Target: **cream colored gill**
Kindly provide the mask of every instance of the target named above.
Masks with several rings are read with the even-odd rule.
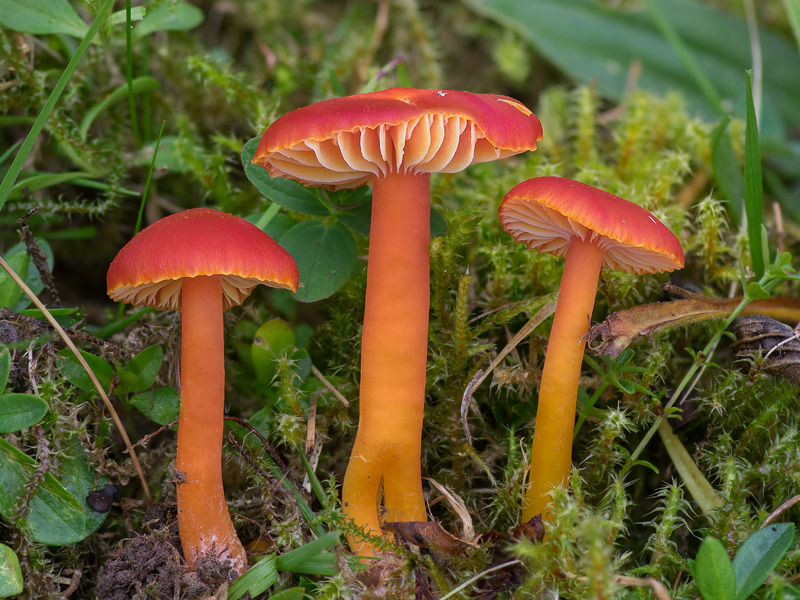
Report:
[[[381,125],[373,128],[365,127],[339,132],[324,140],[307,140],[289,147],[271,151],[265,161],[271,175],[289,177],[310,185],[320,185],[336,187],[354,187],[366,183],[373,177],[394,173],[414,173],[457,172],[474,163],[493,160],[517,153],[497,148],[487,139],[476,123],[463,117],[438,114],[426,114],[412,120],[393,125]]]
[[[154,307],[160,310],[172,310],[181,311],[181,301],[182,279],[168,280],[143,284],[136,286],[121,286],[109,292],[111,299],[133,305]],[[235,275],[224,275],[221,279],[221,284],[223,296],[223,310],[240,305],[250,294],[257,285],[264,282]]]

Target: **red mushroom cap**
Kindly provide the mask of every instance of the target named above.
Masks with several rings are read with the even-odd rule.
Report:
[[[471,164],[493,160],[536,149],[536,141],[543,139],[540,120],[520,102],[505,96],[441,90],[394,88],[381,91],[333,99],[306,106],[280,117],[265,131],[252,162],[266,168],[272,176],[292,178],[306,184],[332,189],[354,188],[367,183],[375,176],[392,172],[431,173],[460,171]]]
[[[209,275],[222,275],[223,303],[224,309],[241,304],[259,283],[296,291],[299,278],[297,266],[291,256],[264,232],[245,219],[208,208],[196,208],[168,216],[144,229],[122,248],[111,264],[107,274],[108,296],[117,301],[163,309],[180,310],[182,278]]]
[[[675,270],[684,267],[684,255],[679,241],[671,231],[642,207],[610,193],[573,180],[557,177],[541,177],[527,180],[516,186],[507,193],[498,211],[502,226],[515,240],[539,251],[559,256],[565,255],[573,236],[596,240],[599,247],[604,250],[603,267],[638,273],[651,273]]]

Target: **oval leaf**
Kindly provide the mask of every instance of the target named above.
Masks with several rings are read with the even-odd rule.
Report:
[[[8,381],[10,373],[11,360],[8,348],[2,348],[0,351],[0,393],[4,389]]]
[[[0,395],[0,433],[11,433],[31,426],[39,422],[45,415],[49,408],[47,402],[37,396],[21,393]]]
[[[750,536],[740,547],[733,560],[733,569],[736,580],[736,600],[743,600],[761,586],[791,546],[794,538],[794,523],[779,523],[762,528]]]
[[[146,348],[133,357],[124,368],[119,369],[117,374],[120,380],[120,385],[117,391],[121,394],[126,393],[143,391],[153,386],[161,366],[163,357],[163,351],[160,345],[155,345]]]
[[[83,38],[89,29],[88,25],[81,19],[67,0],[3,0],[3,9],[0,13],[0,24],[15,31],[33,34],[66,34],[79,38]]]
[[[137,38],[143,37],[157,31],[178,30],[186,30],[194,28],[203,22],[204,14],[199,8],[184,2],[162,2],[153,9],[148,10],[143,21],[133,31],[133,36]]]
[[[355,241],[349,231],[342,225],[338,223],[328,228],[320,220],[310,220],[299,223],[280,239],[280,244],[296,261],[300,276],[300,283],[295,298],[304,302],[311,302],[327,298],[337,291],[349,278],[357,261]]]
[[[127,402],[156,423],[163,426],[175,421],[178,419],[180,404],[180,395],[178,391],[171,387],[162,387],[146,392],[134,395]]]
[[[270,384],[277,373],[276,359],[283,355],[291,354],[296,342],[296,337],[290,325],[281,319],[277,318],[262,325],[256,332],[251,349],[251,354],[258,381],[265,384]]]
[[[253,156],[261,138],[253,138],[244,145],[241,156],[243,167],[246,175],[253,185],[265,196],[282,207],[305,214],[319,216],[326,216],[330,214],[329,210],[316,195],[307,188],[294,180],[279,178],[272,178],[265,169],[252,163]]]
[[[722,543],[713,537],[706,537],[698,551],[694,567],[694,575],[703,600],[734,600],[736,586],[733,569],[727,553]]]
[[[57,354],[61,359],[59,366],[62,375],[72,384],[84,391],[96,391],[91,379],[83,367],[78,361],[69,349],[64,349]],[[113,369],[110,364],[101,358],[83,350],[79,350],[102,387],[107,393],[110,388],[112,378],[114,374]]]
[[[23,590],[23,578],[18,559],[13,550],[4,544],[0,544],[0,598],[3,598],[20,594]]]

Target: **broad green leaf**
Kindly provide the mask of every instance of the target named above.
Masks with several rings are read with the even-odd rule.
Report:
[[[0,308],[12,308],[16,306],[20,303],[23,296],[23,291],[19,286],[8,274],[5,270],[0,270]],[[30,258],[27,252],[13,252],[9,251],[4,258],[11,269],[23,279],[28,270],[30,262]]]
[[[118,102],[128,97],[128,85],[125,83],[116,88],[114,91],[107,95],[99,102],[87,110],[81,123],[79,129],[81,139],[86,139],[90,127],[97,116],[102,112]],[[148,76],[144,76],[132,80],[132,86],[133,95],[154,90],[160,88],[160,84],[158,80]]]
[[[69,349],[64,349],[57,354],[60,358],[59,367],[61,374],[71,383],[83,391],[96,391],[91,379],[81,364]],[[104,391],[109,391],[114,372],[112,366],[107,362],[101,358],[86,351],[80,350],[81,354],[91,369]]]
[[[86,485],[89,479],[94,482],[95,470],[85,462],[85,456],[81,450],[66,459],[56,474],[65,476],[65,485],[61,484],[52,473],[47,473],[30,502],[27,517],[19,526],[28,527],[34,540],[41,543],[53,545],[65,545],[77,543],[95,531],[105,518],[106,513],[98,513],[86,505],[85,496],[91,488]],[[0,437],[0,461],[4,465],[0,472],[0,514],[13,523],[18,519],[17,505],[27,486],[34,476],[37,466],[34,460]],[[108,480],[100,477],[96,482],[101,485]],[[74,461],[82,461],[82,466],[77,466]],[[76,498],[76,492],[81,498]]]
[[[62,327],[69,327],[75,324],[82,316],[81,310],[77,308],[50,308],[48,311]],[[40,319],[45,319],[43,312],[36,308],[32,308],[16,311],[23,315]]]
[[[734,557],[732,565],[736,580],[736,591],[735,600],[744,600],[757,589],[761,586],[791,546],[794,539],[794,523],[779,523],[762,528],[750,536],[741,546]]]
[[[278,570],[299,573],[303,573],[316,574],[303,569],[310,569],[314,566],[319,567],[319,563],[313,561],[321,555],[323,551],[329,549],[337,543],[341,535],[341,531],[332,531],[322,535],[317,539],[287,553],[280,555],[276,558],[276,566]]]
[[[262,229],[265,233],[275,240],[280,239],[290,229],[299,222],[286,214],[275,214]],[[252,223],[257,225],[260,219],[264,213],[256,213],[245,218]]]
[[[726,550],[720,541],[710,536],[705,538],[698,551],[694,567],[694,574],[700,593],[704,600],[734,600],[736,588],[734,572]]]
[[[262,593],[277,582],[278,574],[275,563],[275,557],[271,554],[261,559],[230,586],[228,593],[228,600],[237,600],[249,591],[251,597],[255,597]]]
[[[118,393],[123,394],[133,392],[139,392],[150,388],[155,382],[162,363],[163,351],[161,345],[156,345],[145,348],[137,354],[122,368],[117,371],[120,382]]]
[[[157,31],[170,31],[191,29],[201,24],[204,18],[203,12],[198,8],[186,2],[162,2],[153,9],[148,10],[142,23],[133,29],[133,36],[138,39]]]
[[[128,403],[159,425],[166,425],[178,419],[180,404],[180,394],[175,388],[169,387],[161,387],[132,396],[128,401]]]
[[[712,132],[710,143],[711,148],[714,182],[721,189],[736,222],[740,222],[743,214],[744,182],[742,171],[734,152],[728,128],[730,117],[726,117],[719,122]]]
[[[282,356],[288,356],[293,351],[296,341],[295,335],[290,325],[281,319],[275,318],[262,325],[256,332],[251,349],[253,364],[258,381],[265,384],[271,384],[277,373],[276,359]]]
[[[301,587],[292,587],[277,593],[270,596],[268,600],[303,600],[305,593],[305,588]]]
[[[20,243],[9,248],[4,257],[6,261],[12,268],[24,281],[33,292],[38,295],[44,288],[38,270],[28,254],[25,245]],[[16,312],[23,310],[31,303],[30,299],[23,293],[21,289],[7,274],[4,270],[0,270],[0,308],[9,307]],[[53,266],[53,255],[52,248],[45,240],[37,238],[36,241],[44,254],[48,268],[52,270]],[[17,298],[16,304],[4,304],[10,302],[13,298]]]
[[[636,86],[662,95],[671,90],[679,91],[689,104],[690,112],[699,112],[716,120],[718,115],[672,48],[640,5],[628,11],[590,0],[467,0],[476,10],[516,31],[550,61],[578,82],[595,85],[601,94],[619,102],[624,97],[628,74],[634,63],[639,62],[642,68]],[[654,0],[656,7],[665,17],[727,105],[731,106],[735,115],[745,117],[745,91],[741,83],[741,74],[753,62],[748,44],[733,44],[730,40],[747,40],[749,36],[745,19],[694,0]],[[767,30],[760,30],[759,37],[765,69],[763,87],[765,91],[762,130],[774,137],[783,137],[784,123],[795,125],[800,123],[800,105],[795,101],[800,94],[800,80],[797,76],[796,51],[785,39]]]
[[[0,25],[19,32],[34,34],[65,34],[82,39],[90,27],[81,19],[67,0],[3,0],[3,6],[0,12]]]
[[[337,291],[349,278],[357,262],[355,241],[349,231],[339,223],[327,228],[321,221],[315,219],[302,222],[295,226],[280,239],[280,244],[296,261],[300,277],[300,284],[294,298],[304,302],[311,302],[327,298]]]
[[[280,178],[272,178],[265,169],[251,163],[260,138],[253,138],[245,144],[242,150],[242,163],[246,175],[253,185],[265,196],[274,202],[285,208],[308,215],[325,216],[329,215],[330,211],[320,199],[306,187],[296,181]]]
[[[34,395],[21,393],[0,395],[0,433],[11,433],[31,426],[39,422],[46,414],[49,408],[46,401]]]
[[[1,393],[7,384],[10,375],[11,359],[8,348],[2,348],[0,351],[0,391]]]
[[[23,578],[18,559],[12,548],[0,543],[0,599],[19,594],[23,591]]]
[[[746,289],[748,297],[755,300],[764,299],[768,299],[770,296],[769,292],[762,287],[758,282],[753,281],[748,283]]]
[[[127,10],[120,10],[113,13],[107,18],[106,25],[108,27],[125,23],[126,25],[128,19]],[[145,7],[131,7],[130,12],[130,19],[132,22],[144,20],[143,19],[147,11]]]

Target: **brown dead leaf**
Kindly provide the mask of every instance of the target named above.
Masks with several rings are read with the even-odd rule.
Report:
[[[598,353],[616,357],[639,336],[649,336],[656,332],[703,321],[728,317],[740,302],[742,297],[723,299],[693,293],[668,283],[664,288],[671,292],[682,296],[686,299],[642,305],[614,313],[604,321],[592,327],[583,339],[590,342],[600,335],[603,339],[599,346],[592,348]],[[741,315],[766,315],[779,319],[794,322],[800,321],[800,299],[790,298],[769,298],[771,299],[753,301],[742,311]]]
[[[800,331],[778,321],[762,315],[752,315],[735,319],[732,325],[733,332],[738,340],[734,345],[734,350],[739,358],[757,356],[761,357],[756,362],[758,369],[779,376],[796,385],[800,385]]]
[[[513,535],[516,538],[520,539],[524,538],[534,543],[540,543],[544,539],[545,529],[540,515],[536,515],[529,520],[529,521],[522,523],[514,530]]]
[[[477,544],[462,540],[446,531],[438,521],[426,521],[385,522],[380,526],[383,530],[393,534],[402,540],[422,548],[430,549],[441,554],[453,556],[463,553],[469,548],[478,548]]]

